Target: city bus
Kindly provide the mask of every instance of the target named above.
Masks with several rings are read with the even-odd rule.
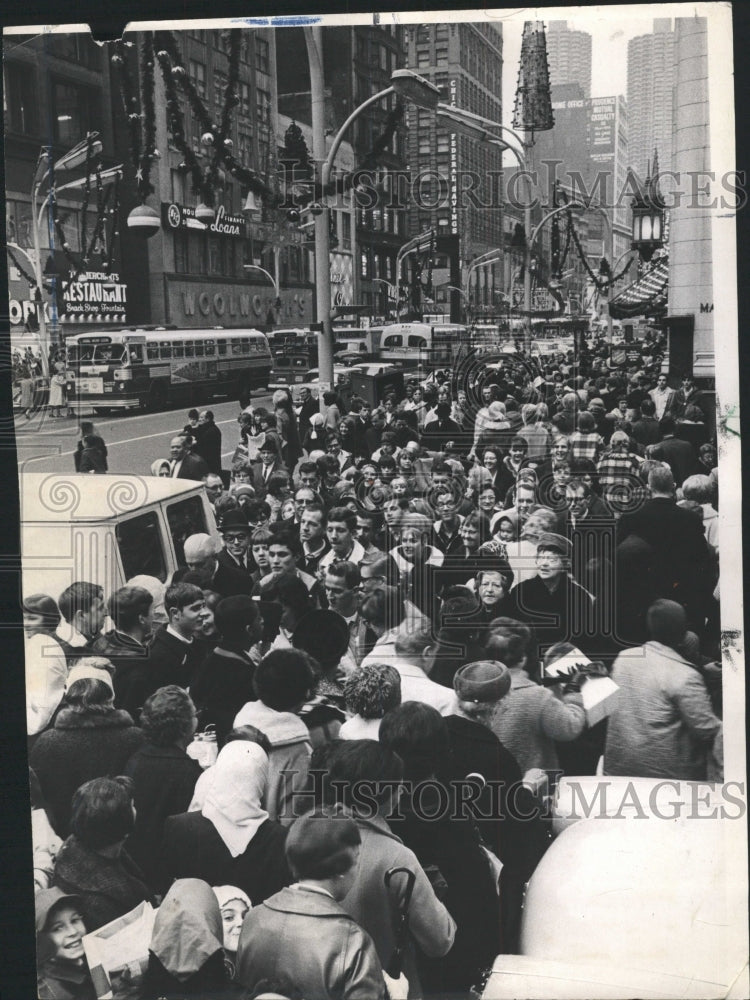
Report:
[[[290,387],[300,383],[307,382],[310,372],[318,367],[318,335],[308,330],[292,330],[288,331],[276,331],[271,345],[272,365],[268,387],[273,390]]]
[[[92,331],[66,337],[67,391],[69,403],[73,408],[93,408],[95,412],[138,409],[158,410],[171,405],[194,405],[218,395],[237,399],[242,406],[249,405],[252,388],[268,386],[271,367],[271,354],[266,337],[256,329],[180,329],[169,327],[134,327],[111,331]]]

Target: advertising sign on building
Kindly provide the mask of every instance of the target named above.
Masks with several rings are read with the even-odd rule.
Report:
[[[353,270],[351,253],[331,252],[329,258],[330,266],[331,305],[340,307],[353,304]]]
[[[269,311],[275,318],[275,322],[285,325],[305,325],[312,321],[312,291],[304,288],[280,288],[281,308],[277,310],[275,291],[270,287],[206,280],[196,281],[166,276],[166,312],[165,321],[181,327],[223,326],[228,328],[264,326],[268,323]]]
[[[211,234],[243,239],[247,236],[246,218],[242,215],[231,215],[226,212],[223,206],[218,206],[213,223],[205,224],[197,219],[194,208],[174,203],[162,203],[162,221],[166,230],[184,230],[188,229],[205,231]]]
[[[58,280],[57,285],[57,299],[58,311],[62,322],[114,322],[121,323],[126,321],[127,285],[121,281],[118,273],[89,271],[79,275],[77,281]]]

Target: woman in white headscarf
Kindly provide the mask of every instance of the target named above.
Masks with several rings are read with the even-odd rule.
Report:
[[[191,996],[208,997],[228,996],[231,988],[230,972],[225,963],[222,922],[218,901],[211,887],[203,881],[190,878],[176,881],[169,890],[156,914],[149,953],[149,963],[142,987],[145,1000]]]
[[[213,767],[200,810],[169,817],[165,822],[162,854],[167,871],[175,878],[202,878],[210,884],[228,884],[243,889],[255,906],[292,881],[284,853],[286,830],[277,822],[270,819],[262,804],[268,777],[268,755],[258,744],[241,740],[229,743],[222,749]]]

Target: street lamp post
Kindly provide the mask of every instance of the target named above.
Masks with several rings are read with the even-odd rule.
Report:
[[[390,313],[389,303],[392,301],[397,304],[398,300],[397,295],[394,295],[394,291],[397,291],[397,288],[385,279],[379,278],[373,278],[372,281],[383,285],[386,289],[387,298],[386,299],[386,320],[388,320]]]
[[[265,275],[273,285],[276,297],[279,298],[279,287],[275,278],[271,275],[269,271],[259,265],[249,264],[244,264],[243,268],[245,271],[254,270],[258,271]]]
[[[321,411],[325,408],[323,392],[333,387],[333,346],[330,282],[330,244],[329,213],[325,194],[331,177],[335,157],[346,133],[356,119],[371,105],[395,93],[420,107],[435,111],[441,92],[428,81],[408,69],[396,70],[391,76],[391,85],[372,96],[355,108],[333,138],[330,150],[326,149],[324,73],[323,68],[323,29],[319,26],[303,28],[308,56],[311,88],[313,157],[317,164],[321,164],[320,181],[323,194],[321,201],[322,211],[315,215],[315,264],[317,317],[321,330],[319,343],[320,401]]]
[[[31,192],[31,219],[34,250],[34,259],[19,247],[13,248],[22,251],[33,268],[36,285],[39,295],[37,300],[39,305],[38,314],[40,351],[43,376],[49,377],[49,335],[42,296],[43,282],[43,274],[41,260],[41,237],[40,232],[43,215],[49,204],[50,192],[49,188],[40,208],[38,203],[43,183],[53,174],[78,168],[84,164],[87,160],[99,155],[103,148],[97,132],[93,132],[52,164],[52,146],[42,146],[32,181]],[[83,187],[86,183],[86,177],[63,185],[56,189],[56,194]],[[103,181],[121,173],[122,165],[118,166],[102,172],[100,176]]]

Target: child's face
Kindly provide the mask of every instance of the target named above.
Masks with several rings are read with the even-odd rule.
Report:
[[[54,910],[52,917],[49,921],[47,933],[54,947],[56,958],[79,963],[84,957],[84,950],[81,938],[87,933],[82,916],[76,908],[66,905]]]
[[[242,899],[230,900],[222,907],[221,911],[223,926],[223,943],[226,950],[232,952],[236,952],[238,948],[238,942],[243,922],[248,910],[247,904]]]
[[[250,472],[246,470],[237,470],[234,475],[234,483],[240,483],[249,484],[251,480]]]
[[[498,532],[498,536],[502,541],[507,542],[512,541],[513,537],[513,529],[511,524],[508,520],[501,522]]]

